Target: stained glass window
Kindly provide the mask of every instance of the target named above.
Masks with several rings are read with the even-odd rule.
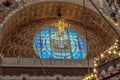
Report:
[[[47,59],[84,59],[86,55],[86,43],[83,39],[81,35],[75,32],[74,30],[70,29],[66,29],[64,33],[65,34],[59,34],[58,30],[57,28],[53,28],[47,27],[49,28],[45,28],[38,32],[35,37],[34,40],[34,48],[36,52],[40,57],[40,58]]]

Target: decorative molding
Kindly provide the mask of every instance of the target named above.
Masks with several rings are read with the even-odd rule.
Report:
[[[23,74],[19,76],[14,75],[12,76],[8,75],[4,76],[1,77],[1,80],[23,80],[23,78],[26,78],[26,80],[46,80],[46,78],[49,80],[57,80],[57,78],[60,78],[60,80],[81,80],[82,78],[82,76],[63,76],[59,74],[55,74],[54,76],[30,76],[26,74]]]
[[[1,66],[6,67],[4,66],[9,67],[43,67],[41,66],[48,67],[75,67],[78,68],[76,67],[80,68],[79,67],[83,68],[87,68],[88,67],[87,62],[87,60],[73,60],[59,59],[47,59],[33,58],[4,58],[3,57]],[[92,68],[93,68],[93,60],[90,60],[90,63],[92,64],[88,65]]]

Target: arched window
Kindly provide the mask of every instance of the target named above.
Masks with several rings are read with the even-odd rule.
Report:
[[[34,48],[36,52],[41,58],[46,59],[54,58],[57,59],[84,59],[86,55],[86,43],[85,41],[80,34],[79,34],[73,30],[71,29],[66,29],[64,33],[65,34],[59,34],[58,29],[56,28],[44,28],[43,30],[39,31],[36,35],[34,39]]]

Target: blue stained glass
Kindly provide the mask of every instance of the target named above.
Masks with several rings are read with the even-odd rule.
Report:
[[[82,36],[73,30],[71,29],[66,29],[64,33],[63,35],[62,33],[62,35],[58,33],[58,29],[56,28],[45,28],[43,29],[37,33],[34,39],[34,48],[36,51],[36,53],[41,57],[39,58],[48,59],[52,59],[50,58],[55,59],[84,59],[86,55],[86,43],[83,39]]]

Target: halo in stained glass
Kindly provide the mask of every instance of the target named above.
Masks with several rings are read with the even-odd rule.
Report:
[[[43,29],[37,33],[34,39],[34,49],[35,49],[37,54],[38,54],[40,58],[47,59],[84,59],[86,55],[86,43],[83,39],[82,36],[73,30],[71,29],[66,29],[64,33],[65,34],[59,34],[58,29],[56,28],[48,27]]]

